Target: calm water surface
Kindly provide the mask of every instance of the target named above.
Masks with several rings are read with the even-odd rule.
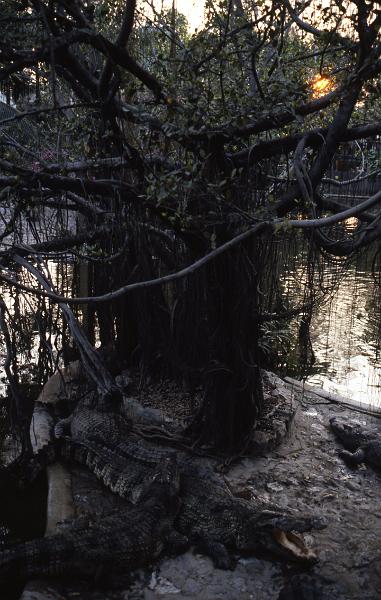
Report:
[[[381,299],[380,272],[372,273],[372,261],[375,252],[373,248],[348,267],[343,268],[338,285],[327,293],[325,300],[315,308],[311,323],[310,332],[311,341],[316,360],[313,369],[314,373],[309,375],[306,380],[310,384],[354,400],[381,408]],[[302,267],[294,269],[293,277],[301,280],[304,276]],[[332,269],[332,279],[337,279],[337,275],[340,270],[336,264]],[[330,272],[324,273],[324,279],[329,281]]]

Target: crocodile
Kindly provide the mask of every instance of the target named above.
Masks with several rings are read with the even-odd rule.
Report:
[[[134,504],[140,501],[147,479],[153,476],[160,463],[173,457],[178,461],[181,482],[180,489],[181,505],[175,520],[175,528],[203,553],[211,557],[217,568],[228,569],[234,567],[233,554],[263,554],[278,558],[310,563],[316,561],[316,556],[295,533],[324,527],[326,522],[322,518],[300,516],[290,511],[286,511],[275,504],[256,499],[249,501],[234,496],[224,479],[216,473],[209,463],[163,448],[156,448],[152,445],[139,443],[134,456],[132,441],[119,444],[126,453],[122,455],[107,447],[90,440],[82,441],[62,438],[54,445],[46,446],[34,457],[18,468],[20,475],[14,474],[14,478],[25,483],[35,478],[47,464],[59,459],[80,464],[87,467],[113,492]]]
[[[339,455],[348,465],[352,467],[364,462],[378,469],[381,469],[381,436],[380,431],[375,428],[363,427],[356,423],[352,424],[335,417],[330,420],[330,424],[335,436],[337,436],[346,449],[339,451]]]
[[[326,526],[324,519],[302,516],[259,498],[248,500],[234,496],[224,479],[208,464],[198,465],[189,460],[185,465],[180,463],[182,504],[175,521],[175,526],[178,531],[189,538],[203,552],[211,557],[216,567],[224,569],[234,568],[235,561],[231,556],[246,554],[256,554],[308,564],[316,561],[316,554],[304,545],[303,539],[294,532],[302,532],[313,529],[320,529]]]
[[[129,421],[125,422],[116,415],[104,418],[104,414],[88,408],[83,408],[75,412],[69,424],[70,437],[61,437],[56,443],[45,448],[19,470],[18,481],[35,476],[47,463],[57,458],[76,462],[86,466],[113,492],[135,504],[140,501],[146,479],[152,477],[161,462],[176,457],[180,474],[180,508],[175,520],[175,528],[202,552],[210,556],[217,568],[234,568],[234,556],[244,553],[265,554],[273,557],[310,563],[316,560],[315,554],[304,545],[303,541],[296,533],[324,527],[326,522],[320,518],[302,516],[260,499],[248,501],[234,496],[223,477],[215,471],[209,460],[197,458],[173,448],[152,443],[132,432]]]
[[[84,452],[83,460],[76,462],[84,462],[102,482],[114,492],[123,497],[135,501],[139,497],[140,489],[145,477],[168,455],[176,454],[181,476],[181,492],[182,503],[175,521],[176,528],[213,559],[215,566],[222,568],[231,568],[234,564],[229,551],[240,553],[257,553],[262,551],[277,557],[308,562],[314,561],[316,557],[293,532],[301,532],[326,525],[322,518],[304,517],[285,511],[278,506],[258,499],[249,502],[234,496],[221,475],[217,474],[208,461],[168,447],[149,442],[131,431],[130,421],[125,422],[118,414],[102,419],[102,414],[91,408],[80,407],[74,412],[70,425],[71,440],[83,445]]]
[[[0,582],[4,583],[14,578],[40,576],[59,576],[65,574],[93,577],[99,574],[100,569],[117,574],[143,566],[160,556],[164,550],[173,548],[177,552],[187,548],[188,541],[173,529],[174,518],[179,508],[179,471],[174,457],[167,457],[157,468],[154,474],[147,480],[138,502],[135,506],[127,506],[125,511],[114,511],[93,522],[80,518],[64,525],[58,533],[44,538],[13,545],[0,552]]]
[[[100,410],[98,398],[94,391],[90,390],[84,396],[69,417],[59,420],[54,429],[54,436],[59,437],[69,435],[75,438],[79,437],[112,443],[110,438],[120,440],[137,424],[162,427],[165,420],[167,429],[176,430],[176,422],[169,418],[165,419],[158,409],[144,407],[134,398],[125,398],[117,393],[103,398],[104,409]],[[118,405],[118,411],[114,408]]]

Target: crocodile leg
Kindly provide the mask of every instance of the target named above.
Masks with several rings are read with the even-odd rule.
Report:
[[[224,570],[234,570],[235,566],[235,562],[230,555],[225,545],[219,541],[199,535],[197,538],[195,547],[197,551],[210,557],[212,560],[215,567]]]
[[[352,467],[359,465],[362,462],[364,462],[365,456],[365,451],[361,448],[360,447],[357,451],[352,453],[346,450],[340,450],[339,452],[339,456],[344,460],[346,464]]]
[[[180,554],[184,552],[188,549],[190,544],[189,539],[172,528],[170,528],[164,535],[166,550],[170,553],[174,555]]]
[[[73,419],[73,415],[68,416],[70,417],[64,418],[62,419],[57,422],[54,428],[54,434],[55,438],[60,438],[65,436],[70,435],[70,429],[71,423]]]

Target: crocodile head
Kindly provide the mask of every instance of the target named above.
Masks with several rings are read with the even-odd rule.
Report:
[[[317,559],[315,552],[305,544],[304,540],[298,533],[313,529],[320,529],[326,526],[324,519],[307,517],[302,517],[269,511],[264,510],[257,516],[250,518],[245,524],[242,533],[237,540],[237,545],[240,551],[247,552],[253,552],[272,556],[280,559],[289,560],[306,563],[314,563]]]
[[[356,423],[348,423],[347,421],[338,419],[334,417],[330,419],[330,425],[335,435],[339,439],[346,449],[353,451],[376,436],[376,434],[370,430],[367,430]]]

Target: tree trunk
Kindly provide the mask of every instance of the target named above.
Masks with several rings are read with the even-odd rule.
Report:
[[[214,261],[208,271],[207,311],[209,339],[203,341],[209,348],[209,363],[206,375],[205,396],[200,411],[190,429],[200,437],[200,443],[210,443],[216,448],[228,453],[240,451],[246,446],[262,408],[263,394],[260,370],[258,363],[258,343],[259,335],[258,318],[259,308],[258,275],[255,263],[255,257],[258,250],[252,242]]]

